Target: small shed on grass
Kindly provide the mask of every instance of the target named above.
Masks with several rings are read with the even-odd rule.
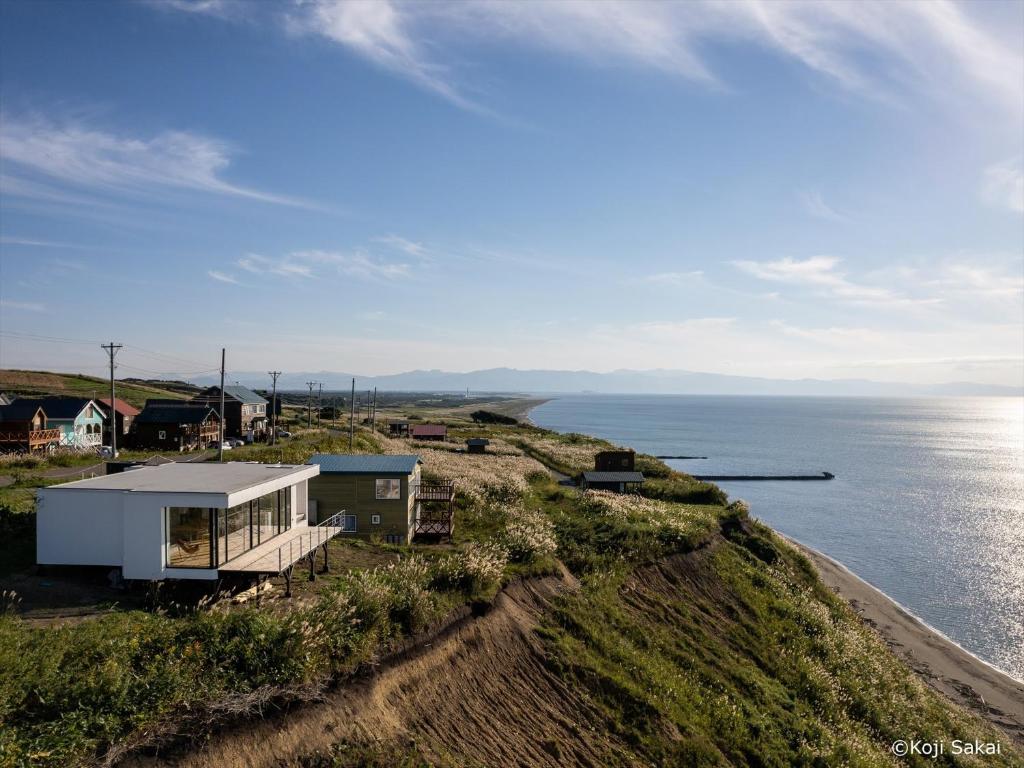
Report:
[[[416,424],[411,427],[411,435],[413,439],[428,441],[444,441],[447,437],[447,426],[442,424]]]
[[[630,471],[587,471],[583,473],[581,487],[585,489],[596,490],[605,490],[620,493],[624,493],[639,490],[645,481],[642,472]]]
[[[486,449],[489,444],[489,440],[485,438],[470,438],[466,440],[468,454],[469,453],[474,454],[481,454],[486,453]]]

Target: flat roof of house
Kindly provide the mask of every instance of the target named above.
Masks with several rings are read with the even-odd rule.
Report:
[[[77,489],[180,493],[232,493],[285,477],[293,476],[294,483],[316,474],[309,465],[277,465],[240,462],[230,462],[222,464],[203,462],[172,462],[165,464],[130,469],[120,473],[81,480],[50,487],[46,490]]]
[[[489,439],[485,438],[468,438],[466,441],[467,444],[472,445],[489,445]]]
[[[322,474],[399,474],[408,475],[413,473],[421,460],[417,455],[372,455],[322,454],[315,454],[309,459],[309,463],[319,465]]]
[[[644,477],[642,473],[634,471],[587,471],[583,473],[583,478],[588,482],[613,482],[640,483],[644,482]]]

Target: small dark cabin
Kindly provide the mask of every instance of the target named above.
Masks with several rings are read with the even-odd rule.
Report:
[[[466,440],[468,454],[481,454],[486,453],[487,446],[489,445],[489,440],[485,438],[470,438]]]
[[[635,452],[631,450],[609,450],[598,452],[595,456],[595,470],[599,472],[631,472],[635,470]]]

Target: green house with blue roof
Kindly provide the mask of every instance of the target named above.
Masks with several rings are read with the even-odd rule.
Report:
[[[343,536],[368,538],[375,535],[390,543],[407,544],[416,534],[417,495],[420,487],[421,459],[415,455],[366,455],[314,454],[307,463],[320,466],[320,473],[309,481],[308,493],[311,522],[322,520],[343,512]]]

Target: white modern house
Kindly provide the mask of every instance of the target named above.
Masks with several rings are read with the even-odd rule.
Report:
[[[317,465],[275,465],[239,462],[221,464],[182,462],[130,469],[123,472],[39,489],[37,508],[37,562],[42,565],[85,565],[119,567],[123,578],[142,580],[183,579],[215,580],[227,573],[284,574],[290,588],[292,567],[303,558],[309,559],[311,571],[317,548],[325,543],[342,530],[334,517],[312,527],[308,523],[307,481],[320,473]]]

